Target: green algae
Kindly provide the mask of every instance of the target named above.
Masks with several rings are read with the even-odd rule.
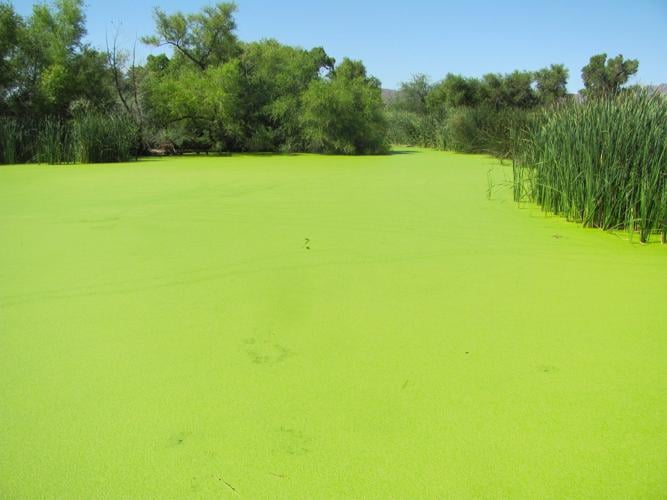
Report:
[[[0,497],[244,497],[248,498],[407,497],[660,497],[667,489],[667,313],[667,248],[658,244],[643,246],[514,204],[502,181],[508,170],[485,157],[414,150],[386,157],[346,158],[307,155],[161,159],[121,165],[0,167]],[[488,170],[497,184],[487,200]]]

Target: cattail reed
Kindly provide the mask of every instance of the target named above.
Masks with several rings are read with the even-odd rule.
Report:
[[[625,91],[611,98],[589,99],[583,102],[570,101],[541,112],[514,143],[514,196],[517,201],[527,200],[536,202],[546,211],[564,216],[585,226],[611,230],[626,230],[633,234],[638,233],[641,242],[647,242],[652,234],[660,234],[664,242],[667,225],[667,99],[663,96],[642,91]]]

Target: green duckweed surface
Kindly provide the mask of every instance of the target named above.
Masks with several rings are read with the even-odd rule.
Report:
[[[663,497],[667,491],[667,246],[628,242],[626,236],[585,229],[529,207],[517,208],[503,182],[510,170],[485,157],[413,150],[386,157],[348,158],[305,155],[155,159],[120,165],[78,166],[13,166],[0,168],[0,498],[62,497],[430,498]],[[491,200],[487,199],[489,169],[496,185]]]

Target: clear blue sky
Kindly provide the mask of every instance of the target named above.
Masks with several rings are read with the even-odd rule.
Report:
[[[363,60],[371,73],[381,79],[385,88],[395,88],[416,73],[425,73],[436,81],[449,72],[478,76],[488,72],[509,72],[515,69],[536,70],[551,63],[564,63],[570,70],[570,91],[581,89],[580,69],[594,53],[620,54],[640,60],[639,73],[633,82],[647,84],[667,83],[667,0],[492,1],[368,1],[360,0],[304,1],[238,0],[238,34],[244,42],[273,37],[284,43],[306,47],[321,46],[339,60],[346,56]],[[157,4],[168,12],[178,10],[188,12],[213,2],[205,0],[187,2],[179,0],[88,0],[86,9],[88,20],[88,42],[103,49],[106,32],[112,33],[115,26],[120,26],[122,43],[130,47],[135,37],[153,33],[152,10]],[[33,0],[14,0],[13,4],[23,15],[30,12]],[[142,47],[139,52],[142,57],[150,53],[150,48]]]

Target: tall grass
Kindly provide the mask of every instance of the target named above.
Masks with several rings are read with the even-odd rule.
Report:
[[[498,111],[485,106],[471,107],[464,107],[453,110],[449,115],[446,124],[446,149],[467,153],[482,153],[491,155],[501,159],[511,158],[514,132],[523,129],[530,123],[533,111],[513,108],[505,108]]]
[[[52,118],[43,120],[38,129],[37,136],[36,149],[37,155],[36,160],[40,163],[56,164],[71,163],[74,161],[71,127],[69,123],[63,120],[56,118]]]
[[[21,163],[27,160],[25,157],[27,153],[25,143],[27,134],[26,127],[19,121],[13,118],[7,117],[0,117],[0,164],[6,164]]]
[[[386,112],[388,125],[388,140],[393,144],[399,144],[411,146],[432,147],[441,149],[445,149],[445,135],[444,122],[441,118],[432,116],[427,114],[423,115],[414,112],[390,109]]]
[[[0,119],[0,163],[8,164],[32,162],[53,164],[80,163],[126,162],[132,159],[136,154],[138,145],[138,133],[136,125],[128,116],[120,114],[105,114],[89,112],[68,120],[52,117],[46,118],[37,124],[4,117]]]
[[[589,99],[582,103],[568,102],[551,109],[544,110],[516,141],[514,149],[514,196],[517,201],[528,200],[538,203],[546,211],[564,216],[587,227],[595,227],[607,230],[620,229],[639,234],[640,242],[647,242],[652,234],[660,233],[665,242],[667,227],[667,101],[664,97],[644,91],[634,91],[603,99]]]
[[[122,114],[105,115],[96,113],[86,113],[76,118],[73,122],[73,142],[75,161],[82,163],[98,163],[123,162],[131,160],[135,154],[138,142],[137,140],[138,134],[135,123],[127,116]]]
[[[389,139],[391,143],[427,147],[466,153],[485,153],[504,159],[510,157],[512,148],[512,135],[514,130],[524,128],[529,121],[531,111],[512,108],[497,110],[484,106],[476,107],[461,107],[450,109],[437,116],[428,114],[422,115],[412,112],[389,109],[387,115],[389,126]]]

